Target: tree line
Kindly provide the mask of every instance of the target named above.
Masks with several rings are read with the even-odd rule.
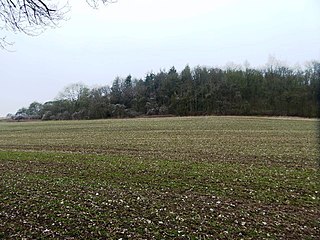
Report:
[[[111,87],[106,85],[98,88],[90,88],[80,83],[68,85],[58,96],[55,100],[44,103],[33,102],[26,108],[19,109],[16,114],[10,117],[18,120],[26,118],[48,120],[69,120],[135,117],[149,115],[171,115],[180,116],[203,115],[253,115],[317,117],[319,113],[320,79],[320,62],[314,61],[302,70],[284,66],[271,65],[262,69],[246,67],[221,68],[197,67],[192,69],[187,65],[180,73],[173,67],[167,71],[163,69],[157,73],[149,73],[142,79],[136,79],[129,75],[124,78],[117,77],[113,82]]]

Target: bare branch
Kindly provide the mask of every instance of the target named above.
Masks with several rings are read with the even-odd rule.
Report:
[[[4,30],[14,32],[21,32],[28,35],[37,35],[43,32],[46,28],[51,27],[57,27],[59,22],[65,19],[67,13],[70,9],[68,2],[66,0],[66,4],[62,6],[58,5],[59,0],[0,0],[0,30]],[[104,4],[113,3],[117,0],[86,0],[89,5],[94,8],[98,8],[100,4]],[[2,49],[11,44],[6,41],[4,37],[0,38],[0,47]]]
[[[14,43],[12,42],[8,42],[5,37],[1,37],[3,38],[0,38],[0,49],[4,49],[8,51],[12,51],[8,49],[8,47],[13,46]]]
[[[99,6],[101,2],[104,5],[111,3],[114,3],[118,1],[116,0],[86,0],[86,1],[90,7],[91,6],[93,8],[97,9]]]
[[[46,28],[50,26],[56,26],[59,21],[62,20],[69,9],[67,4],[61,7],[55,4],[50,4],[41,0],[0,0],[0,24],[0,28],[15,32],[22,32],[31,35],[35,35],[42,31]]]

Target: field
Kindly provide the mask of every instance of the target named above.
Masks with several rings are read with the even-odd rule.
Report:
[[[308,119],[248,117],[184,117],[180,118],[159,118],[83,121],[31,122],[0,122],[0,239],[196,239],[318,239],[320,232],[319,187],[317,121]]]

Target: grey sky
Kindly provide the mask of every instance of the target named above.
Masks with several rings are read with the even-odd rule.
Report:
[[[181,0],[120,0],[116,3],[94,10],[87,6],[85,0],[70,0],[72,8],[68,15],[70,19],[61,23],[58,29],[49,29],[40,36],[31,37],[20,34],[0,33],[15,42],[15,52],[0,51],[0,116],[5,116],[8,112],[14,113],[20,107],[27,106],[33,101],[45,102],[54,98],[66,86],[72,83],[81,82],[89,86],[111,84],[116,76],[126,76],[130,74],[137,78],[144,77],[147,72],[168,69],[173,65],[180,71],[187,63],[192,67],[197,65],[222,66],[229,62],[241,64],[247,60],[253,66],[265,65],[271,55],[291,65],[298,63],[303,64],[307,61],[320,59],[320,1],[316,0]]]

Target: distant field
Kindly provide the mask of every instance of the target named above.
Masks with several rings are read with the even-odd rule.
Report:
[[[185,117],[181,118],[159,118],[85,121],[27,122],[0,122],[0,239],[39,239],[43,238],[70,239],[254,239],[318,239],[320,234],[319,173],[317,162],[318,153],[316,120],[304,119],[241,117]]]

